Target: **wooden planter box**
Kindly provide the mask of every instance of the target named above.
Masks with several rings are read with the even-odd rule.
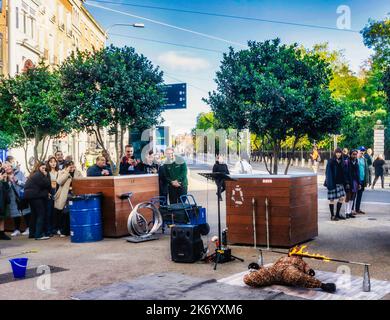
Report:
[[[256,244],[262,246],[266,245],[266,209],[265,200],[268,199],[269,226],[269,238],[271,246],[290,247],[318,236],[318,209],[317,178],[316,174],[294,174],[290,175],[231,175],[238,181],[226,181],[226,205],[228,240],[229,244],[239,244],[254,245],[253,213],[252,198],[255,198],[255,212]]]
[[[128,201],[119,199],[118,196],[126,192],[133,192],[132,202],[134,206],[141,202],[150,200],[151,198],[159,195],[158,174],[150,174],[146,175],[133,175],[123,176],[101,177],[91,177],[74,179],[72,185],[73,191],[76,195],[83,194],[89,194],[103,192],[102,210],[103,228],[103,235],[106,237],[119,237],[128,235],[127,220],[131,210]]]

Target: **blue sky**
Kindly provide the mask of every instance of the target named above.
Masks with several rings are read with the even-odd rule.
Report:
[[[175,133],[189,132],[195,125],[196,116],[201,112],[208,112],[210,108],[200,100],[207,96],[207,92],[215,89],[214,76],[219,67],[223,52],[231,45],[237,49],[244,47],[160,25],[127,15],[135,15],[220,38],[236,43],[245,45],[248,40],[262,41],[278,37],[285,43],[299,43],[309,48],[318,43],[328,42],[331,49],[342,49],[353,70],[358,71],[360,65],[372,54],[363,44],[359,33],[244,20],[129,6],[123,4],[132,4],[215,13],[322,26],[336,28],[338,16],[337,8],[343,4],[351,9],[351,30],[361,30],[369,19],[383,19],[390,11],[390,0],[349,0],[326,0],[289,0],[198,0],[194,1],[174,0],[102,0],[118,3],[111,4],[88,0],[85,5],[104,28],[116,23],[145,23],[144,29],[119,26],[113,27],[110,32],[108,42],[118,46],[134,46],[138,52],[144,54],[164,71],[166,83],[176,83],[182,81],[187,83],[188,108],[184,110],[172,110],[164,112],[165,124],[170,125]],[[206,51],[129,38],[123,36],[144,38],[219,51]],[[122,12],[115,12],[93,6],[97,5]]]

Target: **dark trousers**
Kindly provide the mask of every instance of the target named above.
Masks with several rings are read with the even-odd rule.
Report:
[[[14,229],[16,230],[20,230],[22,218],[22,216],[18,217],[13,218],[14,224]],[[29,214],[23,215],[24,221],[25,219],[26,228],[28,228],[30,224],[30,212]]]
[[[181,195],[186,195],[187,193],[187,187],[173,187],[171,184],[168,189],[169,193],[169,200],[170,204],[178,203]]]
[[[63,210],[56,210],[57,216],[57,223],[58,229],[61,233],[63,235],[70,235],[70,221],[69,210],[68,205],[66,205]]]
[[[355,204],[355,210],[356,212],[360,211],[361,202],[363,193],[365,188],[364,189],[363,182],[361,182],[362,187],[361,188],[361,189],[357,191],[357,194]]]
[[[45,227],[47,231],[47,235],[54,234],[57,232],[58,228],[58,215],[57,211],[54,207],[54,196],[56,191],[55,189],[51,189],[51,197],[48,201],[47,208],[47,216],[46,225]]]
[[[383,174],[379,176],[376,175],[372,185],[374,187],[376,183],[380,176],[381,180],[381,185],[383,189],[384,187],[384,174]]]
[[[373,167],[369,166],[368,171],[368,185],[371,186],[372,182],[372,172],[371,168]]]
[[[36,199],[30,199],[29,201],[31,210],[30,225],[30,238],[40,238],[46,235],[47,231],[46,227],[47,225],[47,219],[48,199],[44,198],[40,198]]]

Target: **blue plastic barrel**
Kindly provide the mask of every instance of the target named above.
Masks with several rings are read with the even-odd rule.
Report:
[[[14,278],[18,279],[19,278],[25,278],[28,260],[28,258],[15,258],[13,259],[9,259],[9,261],[11,264],[14,277]]]
[[[101,209],[101,194],[88,194],[84,195],[73,196],[69,202],[70,216],[70,228],[71,242],[77,243],[92,242],[103,240],[102,228]]]

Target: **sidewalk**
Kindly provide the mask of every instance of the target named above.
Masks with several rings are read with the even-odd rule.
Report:
[[[159,240],[135,244],[127,242],[123,239],[113,239],[107,238],[100,242],[79,244],[71,243],[69,238],[60,238],[56,237],[46,241],[35,241],[21,237],[8,241],[0,241],[0,299],[67,299],[76,294],[90,289],[121,282],[134,280],[139,277],[157,273],[177,273],[202,279],[223,279],[247,270],[247,266],[250,262],[258,260],[258,249],[246,246],[231,246],[234,254],[245,259],[243,263],[238,261],[222,264],[214,272],[212,264],[199,263],[189,264],[179,264],[171,261],[170,252],[170,237],[167,233]],[[371,263],[370,272],[372,279],[390,281],[390,204],[386,203],[373,205],[363,202],[362,209],[368,213],[352,220],[334,222],[329,219],[327,200],[319,199],[319,237],[307,243],[309,251],[324,254],[331,257]],[[51,275],[51,290],[41,291],[36,284],[42,284],[43,280],[36,277],[15,281],[3,275],[12,272],[6,256],[33,249],[39,250],[34,254],[29,254],[29,268],[35,268],[41,265],[58,267]],[[217,234],[217,226],[215,185],[211,183],[207,184],[204,178],[197,175],[198,171],[190,169],[190,192],[194,194],[198,202],[207,207],[208,220],[211,226],[211,233],[203,239],[205,245],[212,236]],[[328,263],[315,260],[306,261],[316,270],[334,273],[343,270],[362,278],[363,270],[361,266]],[[265,263],[270,263],[279,258],[279,254],[264,252]],[[224,226],[225,216],[224,201],[222,204],[222,220]],[[278,298],[289,299],[297,298],[278,294]]]

